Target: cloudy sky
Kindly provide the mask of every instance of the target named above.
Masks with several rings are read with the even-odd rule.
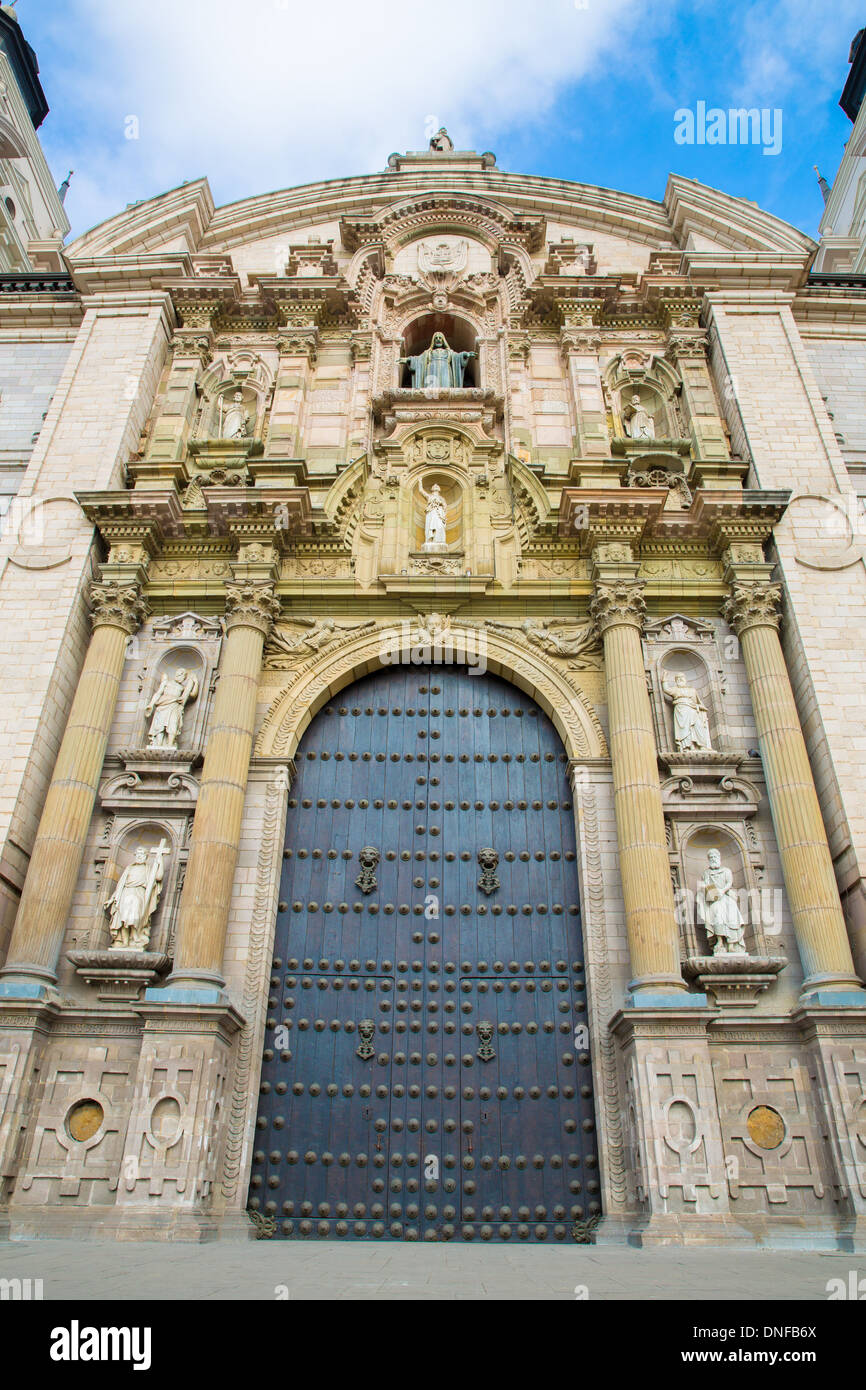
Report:
[[[238,0],[21,0],[16,13],[37,54],[51,111],[40,133],[58,183],[71,167],[75,172],[66,206],[76,235],[132,202],[206,174],[217,204],[295,184],[381,170],[390,152],[425,148],[431,130],[446,125],[458,148],[493,150],[504,169],[606,185],[660,200],[670,170],[745,197],[814,235],[823,208],[812,164],[832,181],[851,125],[836,104],[846,77],[849,42],[865,18],[860,0],[764,0],[661,0],[425,0],[424,5],[388,0]],[[764,154],[761,145],[677,144],[677,110],[696,110],[700,101],[708,108],[754,107],[781,112],[779,154]]]

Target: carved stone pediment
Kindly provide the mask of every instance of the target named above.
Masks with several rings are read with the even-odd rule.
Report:
[[[715,631],[712,624],[682,613],[674,613],[668,617],[646,622],[644,626],[645,641],[655,643],[680,642],[695,642],[706,643],[714,641]]]
[[[665,816],[691,819],[700,818],[752,817],[756,814],[762,795],[752,781],[738,775],[740,765],[744,760],[743,755],[702,750],[691,755],[664,753],[658,755],[659,767],[669,775],[660,783]]]
[[[151,623],[151,631],[154,639],[171,642],[181,639],[188,639],[197,641],[220,640],[223,634],[223,627],[219,620],[204,618],[190,610],[182,614],[156,619]]]
[[[199,749],[146,748],[122,749],[117,756],[106,758],[105,767],[108,775],[100,790],[100,803],[106,811],[130,812],[179,804],[186,808],[194,806],[198,796],[199,780],[194,771],[203,761],[203,751]],[[122,770],[112,771],[112,765],[122,764]]]

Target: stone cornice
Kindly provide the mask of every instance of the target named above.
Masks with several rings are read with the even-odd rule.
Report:
[[[580,540],[582,553],[589,553],[594,545],[602,541],[612,542],[620,539],[634,545],[701,545],[710,555],[720,556],[736,543],[763,545],[771,536],[787,505],[790,493],[779,491],[697,489],[689,511],[665,511],[666,490],[617,487],[598,489],[566,487],[562,490],[559,513],[560,536],[576,535]]]
[[[306,487],[271,485],[267,487],[208,487],[203,489],[208,535],[213,538],[231,535],[238,525],[253,525],[264,535],[266,531],[282,549],[288,538],[309,533],[312,511],[310,492]],[[108,542],[124,528],[131,534],[147,533],[153,538],[156,550],[168,538],[179,540],[190,534],[189,526],[199,535],[199,512],[194,519],[190,510],[184,509],[180,495],[175,488],[148,488],[116,492],[77,493],[76,498],[84,513]]]

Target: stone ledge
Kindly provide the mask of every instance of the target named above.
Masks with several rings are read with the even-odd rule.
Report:
[[[761,993],[768,989],[788,963],[785,957],[729,955],[692,957],[683,962],[682,969],[684,976],[712,997],[715,1004],[721,1008],[735,1006],[754,1008]]]
[[[86,983],[99,989],[98,999],[109,1001],[121,1000],[128,1001],[137,999],[143,988],[153,983],[171,965],[171,957],[160,952],[108,949],[96,951],[71,951],[66,957],[75,968],[76,972]]]

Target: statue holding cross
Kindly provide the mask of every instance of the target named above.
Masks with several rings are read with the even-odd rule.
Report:
[[[105,910],[110,912],[109,930],[111,937],[111,949],[145,951],[149,948],[150,922],[158,903],[164,872],[163,858],[170,852],[166,842],[163,838],[158,847],[151,850],[152,859],[148,864],[148,852],[144,846],[137,846],[133,860],[121,874],[114,892],[105,905]]]

